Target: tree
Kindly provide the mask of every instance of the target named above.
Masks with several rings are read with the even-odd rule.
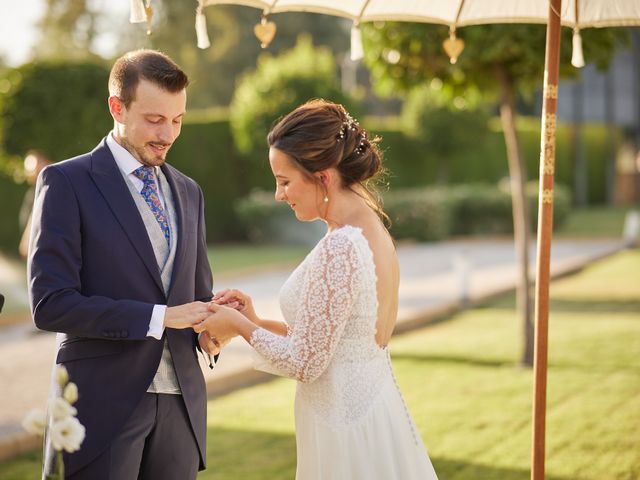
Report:
[[[198,48],[194,26],[195,12],[195,3],[187,1],[163,0],[153,3],[155,20],[152,35],[145,36],[146,25],[126,25],[118,47],[120,51],[143,47],[159,49],[173,58],[190,75],[191,83],[189,90],[189,108],[204,108],[214,106],[228,106],[236,86],[237,78],[255,68],[257,59],[263,51],[253,32],[253,25],[260,21],[260,11],[238,6],[220,5],[204,8],[207,26],[212,46],[204,50]],[[277,23],[277,34],[266,52],[277,54],[292,48],[300,31],[309,32],[315,44],[329,47],[335,53],[347,50],[349,32],[344,20],[333,17],[301,13],[276,14],[270,18]]]
[[[96,56],[91,52],[96,34],[96,25],[98,13],[89,6],[87,0],[46,0],[46,5],[43,17],[39,20],[40,40],[34,47],[33,58],[44,60],[55,59],[70,59],[79,60]]]
[[[511,185],[515,244],[519,262],[519,279],[517,287],[517,307],[523,327],[524,346],[521,358],[522,365],[533,366],[533,333],[531,287],[528,246],[530,235],[529,213],[525,196],[526,175],[516,128],[515,98],[517,94],[529,95],[542,84],[544,63],[546,28],[538,25],[487,25],[460,29],[457,35],[465,40],[465,48],[456,65],[450,65],[441,47],[442,42],[447,36],[447,27],[421,24],[387,22],[376,24],[365,24],[363,31],[366,55],[365,61],[371,72],[374,86],[380,94],[410,90],[435,78],[441,79],[450,97],[470,98],[478,92],[488,99],[497,98],[508,158]],[[626,32],[612,29],[582,30],[585,57],[601,68],[607,66],[614,48],[626,38]],[[576,74],[569,66],[571,31],[564,29],[561,56],[561,75]]]
[[[435,157],[437,165],[437,183],[442,184],[449,183],[450,171],[450,164],[447,160],[455,153],[467,151],[476,147],[478,141],[482,141],[489,132],[488,125],[489,118],[483,108],[472,109],[465,100],[458,98],[453,102],[448,102],[446,96],[441,95],[442,81],[433,81],[427,84],[412,89],[404,103],[402,114],[402,126],[407,135],[415,139],[428,148],[429,153]],[[473,131],[473,135],[468,134]]]
[[[328,48],[315,48],[309,36],[301,35],[295,47],[277,56],[265,53],[259,58],[256,70],[242,77],[234,94],[230,110],[230,121],[235,143],[238,149],[248,161],[251,156],[265,157],[267,133],[277,120],[299,105],[313,98],[323,98],[343,104],[350,110],[352,106],[340,88],[334,58]],[[244,166],[245,171],[249,171],[248,166]]]

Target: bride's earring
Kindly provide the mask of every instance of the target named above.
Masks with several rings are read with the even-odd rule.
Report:
[[[323,200],[325,203],[328,203],[329,199],[327,195],[326,194]]]

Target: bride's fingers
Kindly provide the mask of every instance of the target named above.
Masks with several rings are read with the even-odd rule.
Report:
[[[229,289],[224,289],[220,291],[215,293],[211,300],[214,301],[218,300],[219,299],[229,291]]]
[[[234,289],[230,289],[225,292],[218,300],[224,303],[232,301],[238,301],[244,304],[245,300],[245,295],[238,290]]]
[[[208,353],[213,355],[219,348],[214,341],[214,337],[208,336],[206,347]]]

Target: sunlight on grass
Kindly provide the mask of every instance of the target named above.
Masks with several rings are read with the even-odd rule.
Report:
[[[277,266],[288,266],[298,264],[309,251],[309,247],[302,246],[268,245],[238,244],[240,245],[210,245],[208,255],[211,267],[215,275],[220,274],[229,275],[244,274]]]
[[[640,290],[640,250],[623,252],[551,285],[553,300],[550,321],[546,465],[548,480],[607,480],[640,478]],[[509,296],[454,316],[450,320],[393,338],[391,349],[398,381],[441,480],[528,480],[530,459],[532,372],[515,366],[520,350],[520,330]],[[208,402],[208,469],[199,475],[199,480],[291,480],[295,472],[295,446],[293,408],[295,382],[279,378],[269,383],[241,390]],[[13,480],[35,478],[39,470],[38,457],[34,454],[0,465],[0,479]]]
[[[606,237],[621,237],[623,233],[625,217],[627,212],[633,209],[632,207],[589,207],[587,208],[573,208],[570,213],[565,223],[558,228],[554,235],[560,238],[583,238]],[[639,205],[635,210],[640,209]]]

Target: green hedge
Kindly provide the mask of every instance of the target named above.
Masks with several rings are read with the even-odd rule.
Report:
[[[168,161],[200,183],[205,194],[208,237],[209,241],[229,241],[247,238],[249,234],[233,208],[234,203],[248,194],[252,188],[272,189],[274,184],[268,163],[266,146],[250,156],[242,155],[235,149],[228,121],[223,118],[208,120],[199,117],[198,121],[187,120],[183,127],[182,133],[169,154]],[[382,144],[385,151],[385,163],[391,172],[390,182],[391,192],[410,187],[421,187],[434,184],[437,178],[437,161],[425,146],[418,141],[409,139],[397,128],[387,125],[377,125],[371,120],[363,119],[365,125],[371,124],[372,131],[383,136]],[[452,184],[469,183],[495,183],[508,175],[508,169],[503,138],[500,131],[492,131],[487,138],[474,149],[448,159]],[[606,156],[607,134],[606,126],[590,125],[585,128],[586,153],[589,171],[589,197],[591,204],[604,200],[604,160]],[[25,187],[13,185],[12,180],[4,177],[0,184],[3,200],[0,204],[0,215],[4,222],[0,230],[0,249],[15,252],[18,238],[17,214]],[[537,178],[539,150],[539,130],[536,119],[521,119],[518,125],[530,179]],[[558,128],[556,181],[571,186],[573,182],[570,152],[570,128],[562,124]],[[490,218],[474,228],[489,230],[492,223]],[[84,153],[79,149],[72,154]]]
[[[237,155],[227,120],[205,123],[188,123],[183,126],[181,135],[172,147],[167,159],[169,163],[198,182],[202,188],[205,200],[205,215],[207,227],[207,238],[209,242],[234,240],[246,238],[246,233],[237,219],[232,207],[234,199],[242,197],[248,190],[247,178],[250,174],[245,157]]]
[[[43,62],[29,64],[7,71],[0,81],[3,87],[0,97],[0,147],[6,154],[22,156],[30,149],[39,149],[46,153],[52,160],[56,161],[71,157],[93,148],[113,123],[108,110],[106,99],[108,95],[107,86],[109,71],[105,66],[93,63]]]
[[[489,184],[471,184],[447,187],[428,187],[401,189],[388,192],[384,195],[384,209],[392,220],[391,233],[397,239],[408,239],[420,241],[433,241],[442,240],[454,235],[509,234],[513,232],[513,224],[510,192]],[[236,212],[246,228],[251,240],[258,242],[269,240],[285,241],[290,234],[299,237],[295,218],[285,203],[275,201],[271,192],[256,191],[236,203]],[[570,212],[570,193],[566,187],[556,184],[554,204],[554,227],[560,227]],[[535,231],[537,212],[537,185],[533,181],[526,190],[532,217],[532,231]],[[298,243],[308,243],[306,238]]]
[[[18,246],[21,238],[22,232],[19,227],[19,222],[18,217],[23,198],[28,188],[26,184],[16,183],[12,178],[5,176],[0,176],[0,190],[2,198],[0,202],[0,217],[2,220],[0,223],[0,250],[1,250],[14,256],[18,256]]]

